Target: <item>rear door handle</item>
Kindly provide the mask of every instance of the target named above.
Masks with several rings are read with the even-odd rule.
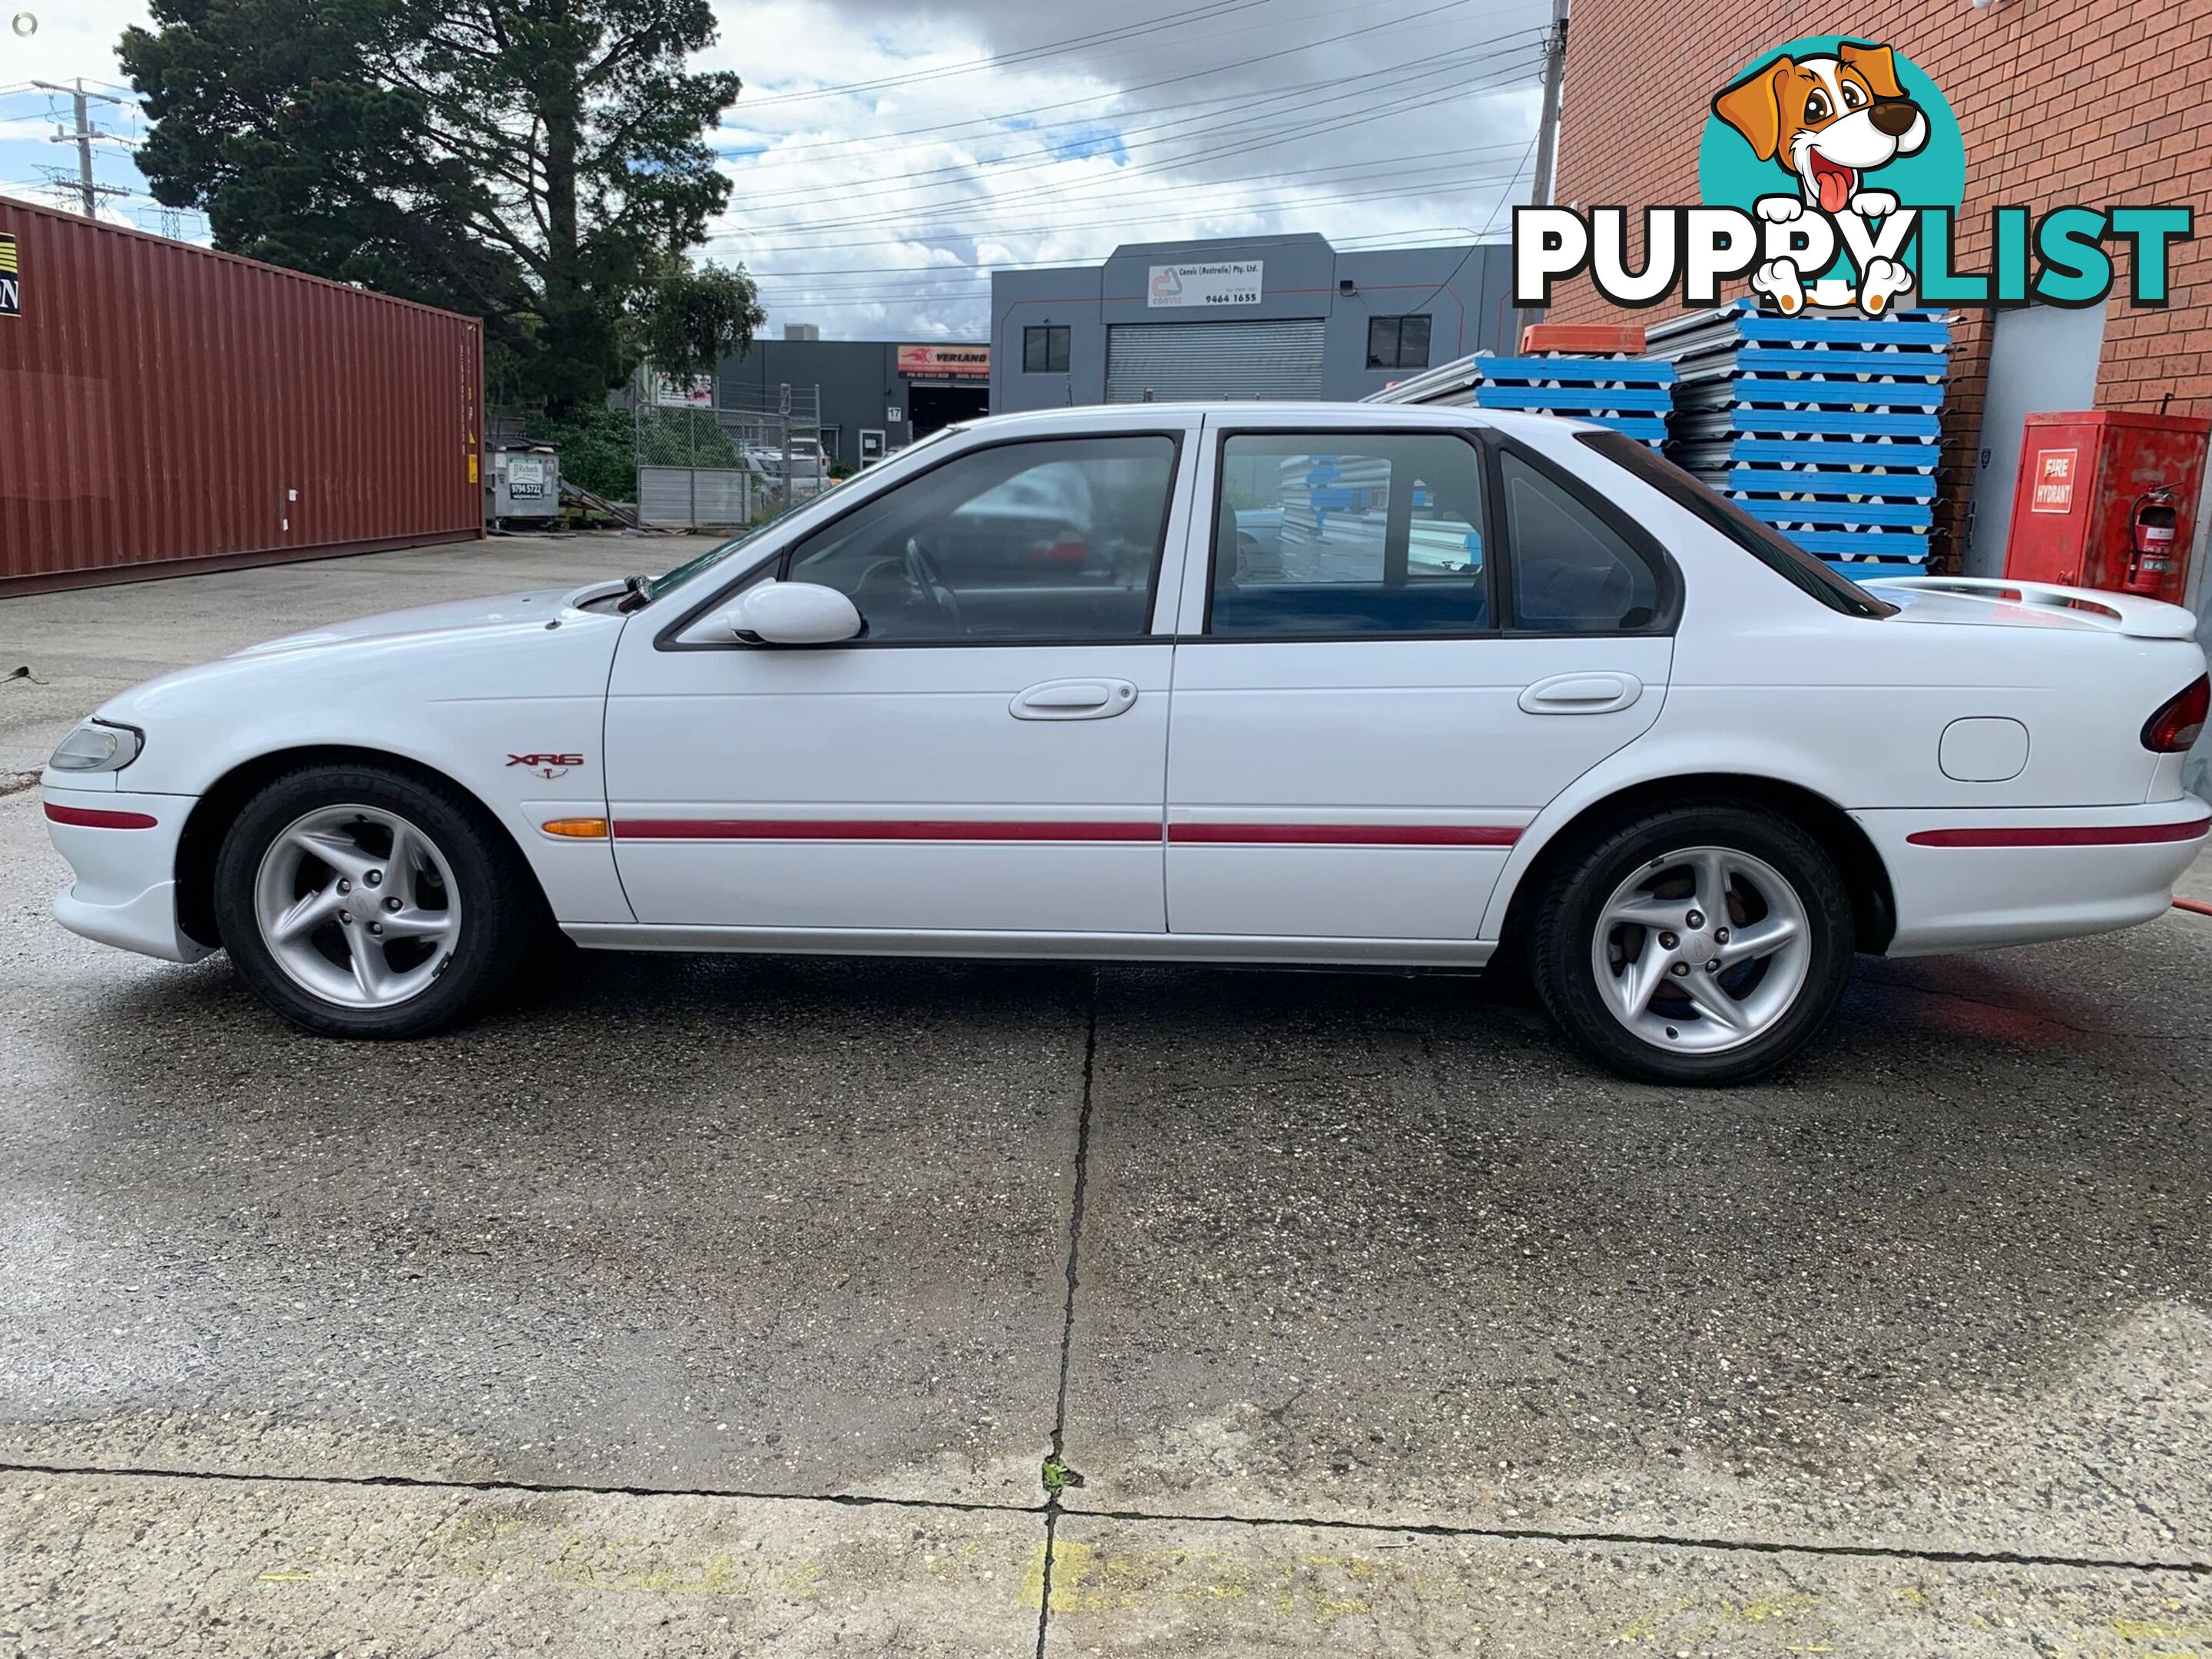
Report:
[[[1107,718],[1120,714],[1133,705],[1138,696],[1138,687],[1127,680],[1060,680],[1038,684],[1015,696],[1009,710],[1015,719],[1071,720]]]
[[[1640,699],[1644,687],[1639,678],[1626,673],[1608,671],[1565,674],[1549,678],[1528,686],[1518,698],[1518,707],[1524,712],[1540,714],[1590,714],[1613,712],[1630,707]]]

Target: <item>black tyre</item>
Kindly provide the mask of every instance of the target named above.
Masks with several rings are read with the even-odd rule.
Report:
[[[228,831],[216,863],[215,900],[219,932],[240,972],[264,1001],[295,1026],[319,1035],[368,1038],[417,1037],[457,1023],[506,986],[544,925],[542,897],[514,848],[476,804],[444,787],[395,770],[365,765],[313,765],[277,778],[251,799]]]
[[[1531,921],[1529,963],[1542,1002],[1568,1033],[1611,1067],[1636,1079],[1673,1085],[1741,1082],[1766,1073],[1802,1048],[1829,1018],[1849,976],[1854,950],[1851,903],[1837,866],[1807,831],[1786,817],[1747,804],[1713,801],[1654,811],[1604,830],[1567,854]]]

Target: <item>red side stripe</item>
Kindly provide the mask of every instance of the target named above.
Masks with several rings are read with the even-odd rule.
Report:
[[[81,827],[125,830],[143,830],[158,827],[158,820],[154,817],[140,812],[76,807],[48,801],[44,804],[45,815],[52,822]]]
[[[1942,848],[2004,848],[2105,846],[2164,843],[2198,839],[2212,828],[2212,817],[2184,823],[2126,826],[2063,827],[2001,827],[1935,830],[1914,833],[1906,839],[1912,845]]]
[[[842,840],[1158,842],[1161,826],[1152,822],[1073,822],[922,820],[743,820],[738,819],[617,819],[612,827],[616,838],[633,840]]]
[[[1502,848],[1514,846],[1522,832],[1516,827],[1488,825],[1257,823],[1179,823],[1169,826],[1170,842],[1222,844],[1282,844],[1380,846],[1474,846]]]
[[[611,827],[616,838],[631,840],[830,840],[1057,842],[1157,842],[1163,837],[1160,826],[1152,823],[936,820],[637,819],[617,819]],[[1168,828],[1168,839],[1183,843],[1512,847],[1522,833],[1516,827],[1492,825],[1273,823],[1179,823]]]

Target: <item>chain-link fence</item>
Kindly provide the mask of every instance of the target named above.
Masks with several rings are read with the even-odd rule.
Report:
[[[726,400],[719,398],[711,376],[685,385],[647,374],[635,406],[637,502],[641,520],[648,525],[697,528],[738,527],[783,510],[828,488],[827,462],[822,450],[818,386],[734,387]]]
[[[741,526],[752,521],[756,507],[755,482],[739,450],[708,409],[671,407],[641,401],[635,411],[636,503],[641,521],[645,525],[678,528]]]

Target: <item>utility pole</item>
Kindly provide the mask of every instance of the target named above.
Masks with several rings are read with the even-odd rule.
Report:
[[[73,131],[56,131],[52,142],[75,143],[79,153],[76,191],[81,200],[81,212],[88,218],[96,217],[100,197],[129,194],[120,187],[100,185],[94,180],[93,143],[97,139],[110,137],[93,127],[88,109],[94,100],[120,106],[126,100],[111,94],[88,92],[80,76],[72,87],[33,81],[32,84],[39,88],[70,97],[73,100]],[[57,185],[62,183],[67,176],[58,170],[52,170]]]
[[[1537,140],[1536,162],[1530,200],[1532,205],[1547,205],[1552,202],[1557,137],[1567,41],[1569,0],[1553,0],[1553,19],[1545,46],[1542,102]],[[1532,321],[1541,323],[1547,317],[1547,307],[1534,307],[1528,314]]]
[[[1542,103],[1531,204],[1547,205],[1552,199],[1561,91],[1567,44],[1569,0],[1553,0],[1553,17],[1545,47]]]

